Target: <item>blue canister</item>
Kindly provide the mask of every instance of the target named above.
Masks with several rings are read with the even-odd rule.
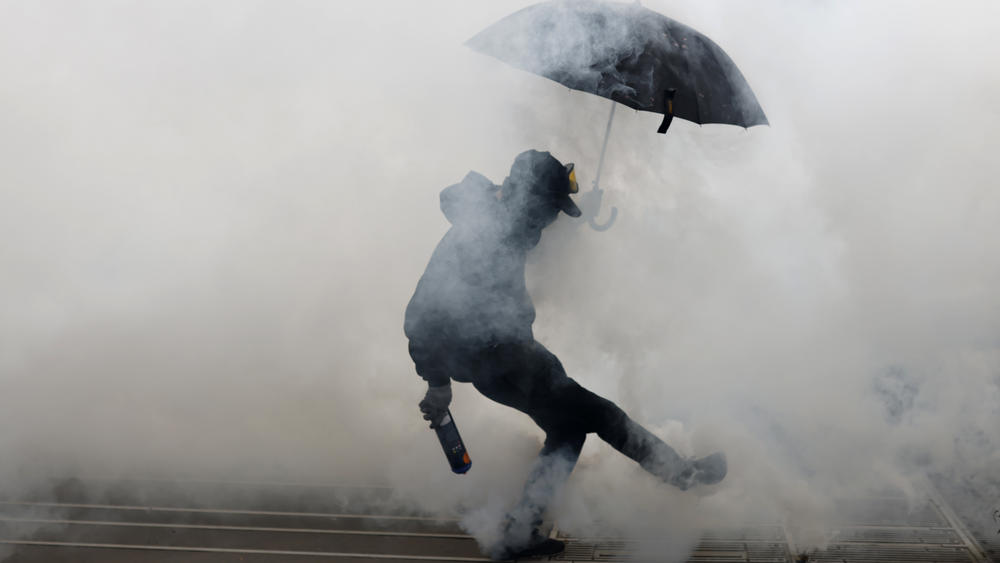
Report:
[[[449,410],[447,410],[439,423],[435,426],[435,431],[453,472],[459,474],[463,474],[467,472],[471,466],[471,460],[457,429],[453,418]]]

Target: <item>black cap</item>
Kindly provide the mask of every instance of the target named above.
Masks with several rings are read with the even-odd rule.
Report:
[[[518,155],[511,168],[510,180],[536,194],[548,197],[556,207],[568,215],[579,218],[581,211],[569,195],[577,192],[578,188],[575,180],[574,167],[572,163],[565,165],[561,163],[548,152],[529,150]]]

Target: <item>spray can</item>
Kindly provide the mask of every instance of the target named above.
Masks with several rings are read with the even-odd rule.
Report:
[[[453,472],[457,474],[463,474],[467,472],[471,466],[471,460],[462,440],[449,410],[447,410],[435,429],[436,433],[440,443]]]

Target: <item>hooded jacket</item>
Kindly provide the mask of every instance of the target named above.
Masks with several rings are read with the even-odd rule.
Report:
[[[536,312],[525,285],[525,265],[527,252],[537,244],[541,233],[518,228],[508,208],[501,199],[500,188],[479,173],[471,172],[461,182],[442,190],[440,197],[441,210],[452,225],[437,246],[406,310],[404,330],[412,345],[468,349],[472,350],[504,342],[533,340],[532,327]]]

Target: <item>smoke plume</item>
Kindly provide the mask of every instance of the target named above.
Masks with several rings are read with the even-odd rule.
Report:
[[[469,527],[483,530],[517,499],[542,435],[528,418],[456,383],[452,410],[474,462],[469,475],[453,476],[416,407],[424,388],[407,353],[402,314],[433,248],[449,226],[438,207],[438,192],[474,170],[500,184],[516,154],[531,147],[573,163],[583,192],[592,180],[611,101],[568,89],[461,46],[473,34],[529,2],[320,3],[303,1],[48,1],[0,5],[0,365],[0,493],[14,495],[48,477],[74,476],[243,479],[389,485],[404,499],[441,514],[463,507]],[[887,488],[914,492],[916,477],[959,471],[1000,476],[1000,203],[998,179],[1000,50],[993,33],[1000,6],[993,2],[694,2],[651,0],[643,4],[699,30],[721,45],[745,74],[772,125],[749,129],[675,121],[667,135],[655,135],[658,117],[618,108],[601,183],[620,216],[603,234],[563,216],[546,231],[528,266],[528,286],[537,310],[534,336],[559,357],[573,379],[615,402],[687,456],[725,450],[731,473],[720,486],[697,494],[669,489],[592,436],[552,515],[568,533],[670,538],[680,559],[702,528],[772,520],[818,529],[836,516],[836,500]],[[802,533],[803,546],[822,544],[823,538]]]

